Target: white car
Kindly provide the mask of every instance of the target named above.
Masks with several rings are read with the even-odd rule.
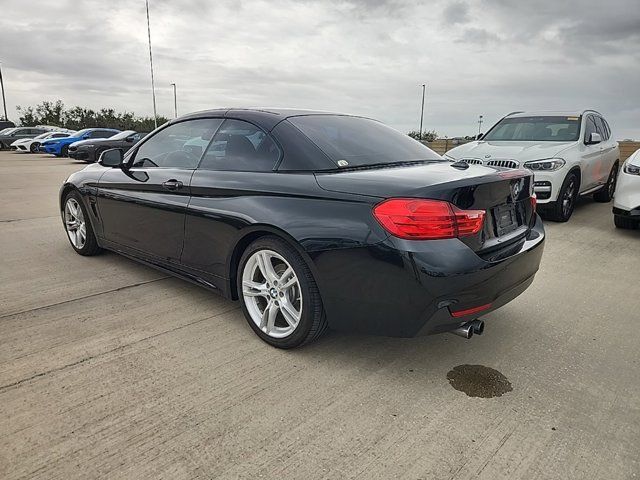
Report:
[[[26,138],[17,140],[10,145],[11,148],[18,151],[36,153],[42,141],[54,138],[61,138],[68,137],[76,132],[73,131],[52,131],[50,132],[43,133],[33,138]]]
[[[640,148],[630,156],[625,162],[619,175],[617,187],[615,194],[613,210],[615,226],[619,228],[636,228],[640,227]]]
[[[619,166],[619,144],[613,139],[609,125],[601,114],[591,109],[580,112],[541,112],[537,113],[517,112],[509,114],[496,123],[489,131],[478,140],[457,147],[445,153],[445,158],[469,163],[510,168],[528,168],[534,172],[534,187],[541,213],[551,220],[566,222],[572,214],[578,195],[594,194],[595,201],[608,202],[613,198]]]

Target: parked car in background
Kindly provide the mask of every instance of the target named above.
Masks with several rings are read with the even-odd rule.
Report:
[[[8,149],[13,142],[20,139],[29,138],[33,138],[48,131],[44,128],[36,127],[16,127],[1,135],[0,136],[0,149]]]
[[[593,194],[595,201],[608,202],[613,198],[619,166],[619,145],[613,138],[609,125],[602,115],[592,109],[580,112],[543,112],[537,113],[517,112],[507,115],[498,122],[480,139],[457,147],[443,155],[450,160],[461,160],[467,163],[512,168],[524,167],[534,171],[534,188],[541,214],[554,221],[565,222],[571,217],[578,195]]]
[[[640,228],[640,148],[630,156],[623,164],[618,180],[618,185],[615,194],[613,210],[615,226],[619,228]]]
[[[15,123],[11,121],[5,120],[0,120],[0,130],[2,130],[8,128],[15,128]]]
[[[16,141],[10,145],[10,148],[18,151],[35,153],[39,150],[39,146],[44,140],[51,139],[65,138],[74,134],[74,131],[63,132],[59,131],[52,131],[44,133],[33,138],[24,138]]]
[[[40,151],[52,154],[56,156],[60,156],[64,157],[68,156],[68,149],[71,144],[81,140],[109,138],[120,132],[121,131],[115,129],[93,128],[87,128],[77,132],[72,136],[55,139],[48,139],[41,143]]]
[[[451,331],[468,338],[483,331],[483,322],[477,318],[513,300],[532,283],[542,256],[545,233],[536,211],[530,170],[450,163],[412,138],[371,119],[309,110],[208,110],[176,119],[154,131],[126,154],[117,148],[103,152],[99,163],[90,165],[65,180],[60,192],[60,213],[72,248],[80,255],[95,255],[104,247],[133,257],[235,299],[239,299],[248,324],[261,339],[279,348],[292,348],[316,339],[327,328],[397,336],[410,336]]]
[[[81,140],[70,145],[68,153],[69,157],[77,160],[81,160],[88,163],[92,163],[96,162],[103,151],[113,148],[118,148],[126,152],[149,133],[141,133],[131,130],[126,130],[108,138]]]

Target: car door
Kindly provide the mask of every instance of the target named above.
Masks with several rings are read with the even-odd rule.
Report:
[[[126,164],[124,168],[108,169],[100,179],[97,191],[97,205],[101,223],[101,237],[141,256],[150,257],[151,261],[174,262],[179,260],[183,243],[185,211],[189,201],[191,176],[209,142],[222,120],[212,119],[193,119],[169,125],[148,138],[125,157]]]
[[[227,277],[226,264],[229,252],[233,247],[238,229],[247,225],[249,212],[261,208],[261,194],[268,194],[270,186],[266,175],[276,175],[273,171],[281,155],[281,149],[270,136],[258,127],[248,122],[234,119],[227,119],[216,133],[191,181],[192,196],[188,209],[185,224],[185,242],[181,262],[186,267],[220,278]]]
[[[600,175],[599,171],[601,167],[602,147],[601,143],[590,143],[591,133],[599,133],[594,114],[587,114],[585,118],[584,133],[582,139],[582,143],[580,146],[580,150],[582,158],[582,170],[581,191],[587,190],[599,184],[600,180]]]
[[[596,116],[595,118],[598,131],[601,135],[602,141],[600,145],[601,149],[600,163],[597,169],[599,183],[606,183],[614,163],[617,159],[617,150],[616,152],[617,142],[612,137],[608,125],[601,116]]]

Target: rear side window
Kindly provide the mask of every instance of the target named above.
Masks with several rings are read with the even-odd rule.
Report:
[[[174,124],[162,129],[144,142],[135,152],[132,161],[132,167],[153,167],[195,169],[212,137],[222,122],[222,119],[194,119]]]
[[[602,140],[608,140],[609,136],[607,129],[603,120],[601,117],[595,117],[596,126],[598,133],[600,133]]]
[[[272,171],[280,157],[281,153],[279,148],[272,137],[258,127],[248,122],[232,119],[226,119],[217,133],[216,133],[203,158],[199,168],[209,170],[236,171]]]
[[[589,142],[592,133],[598,133],[597,129],[593,115],[588,115],[586,118],[585,124],[584,143]]]
[[[89,138],[108,138],[114,135],[117,132],[101,130],[98,130],[93,132],[89,135]]]
[[[62,133],[59,133],[51,135],[51,138],[63,138],[69,136],[66,134]]]

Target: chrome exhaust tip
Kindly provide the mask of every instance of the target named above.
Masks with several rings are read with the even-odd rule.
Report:
[[[464,338],[469,339],[473,336],[474,331],[470,321],[457,328],[451,331],[451,333],[455,334]]]
[[[476,319],[468,322],[449,332],[467,339],[470,339],[474,334],[481,335],[484,330],[484,321]]]

